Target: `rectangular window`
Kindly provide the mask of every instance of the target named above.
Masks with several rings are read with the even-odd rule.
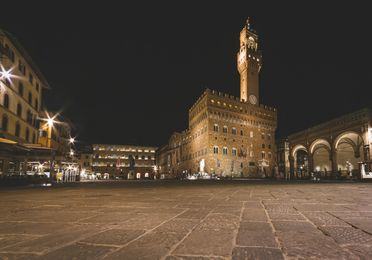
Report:
[[[226,155],[227,155],[228,151],[227,147],[224,147],[223,150],[223,154]]]
[[[236,135],[237,133],[237,132],[236,128],[232,128],[232,134]]]
[[[236,148],[232,148],[232,155],[235,156],[237,155],[237,149]]]
[[[32,85],[33,83],[33,76],[30,72],[29,77],[29,81]]]

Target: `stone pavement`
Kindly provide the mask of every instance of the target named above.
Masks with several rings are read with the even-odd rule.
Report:
[[[235,181],[177,182],[162,181],[132,182],[119,181],[114,183],[88,183],[57,187],[0,189],[0,259],[164,259],[168,260],[185,259],[372,259],[372,183],[279,183]]]

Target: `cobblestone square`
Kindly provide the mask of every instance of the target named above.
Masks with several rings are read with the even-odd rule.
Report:
[[[280,183],[261,181],[131,181],[80,183],[48,187],[20,188],[3,188],[0,192],[0,259],[372,259],[372,183]]]

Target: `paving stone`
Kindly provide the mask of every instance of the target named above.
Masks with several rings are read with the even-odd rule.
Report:
[[[172,254],[177,255],[202,255],[209,256],[207,255],[222,256],[228,257],[227,256],[231,255],[232,250],[233,246],[232,245],[236,232],[235,230],[227,229],[214,230],[208,229],[202,230],[196,230],[191,233],[176,249]]]
[[[366,233],[359,229],[358,229],[351,227],[328,226],[323,226],[325,227],[320,227],[320,228],[325,234],[330,236],[334,239],[335,239],[338,244],[363,244],[368,243],[372,245],[372,235]]]
[[[270,218],[274,221],[304,221],[306,220],[302,215],[298,214],[290,214],[282,213],[272,212],[268,212]]]
[[[244,207],[247,209],[263,209],[263,207],[261,203],[259,202],[261,201],[245,201],[244,203]]]
[[[210,213],[196,229],[197,230],[209,230],[207,229],[216,230],[227,229],[234,230],[238,229],[239,222],[239,218],[240,217],[227,214],[214,214]]]
[[[1,253],[0,251],[0,259],[3,260],[29,260],[40,259],[40,257],[39,256],[35,254],[25,253]]]
[[[310,223],[305,221],[291,221],[293,222],[285,221],[272,221],[275,231],[280,232],[295,232],[304,233],[311,232],[320,233],[320,231]]]
[[[24,241],[27,241],[38,238],[40,236],[30,235],[22,235],[16,234],[18,235],[10,234],[3,235],[5,234],[1,235],[0,236],[0,250],[2,249],[13,245]]]
[[[308,232],[300,233],[297,231],[292,231],[290,232],[278,232],[277,235],[284,249],[285,254],[289,257],[304,259],[357,259],[354,255],[343,249],[338,245],[329,237],[324,236],[321,232]]]
[[[244,209],[242,218],[244,222],[245,221],[262,221],[266,222],[268,221],[267,216],[264,209]]]
[[[147,234],[139,239],[129,244],[123,248],[115,252],[108,255],[105,259],[159,259],[166,256],[174,245],[179,242],[182,238],[179,234],[171,232],[152,232]]]
[[[61,247],[79,239],[79,238],[83,239],[88,236],[98,232],[103,229],[102,227],[92,226],[94,225],[86,226],[77,225],[72,227],[60,230],[57,231],[49,235],[43,236],[35,239],[24,241],[8,247],[6,247],[6,251],[11,252],[23,252],[44,253],[53,249],[53,248],[57,249]]]
[[[304,212],[304,215],[312,222],[316,225],[319,226],[350,226],[345,222],[333,216],[326,212]]]
[[[83,259],[90,259],[101,259],[107,254],[114,250],[116,248],[104,246],[96,246],[81,244],[77,243],[79,244],[70,245],[59,249],[39,257],[43,259],[58,260]]]
[[[185,234],[192,230],[194,227],[200,223],[200,221],[196,219],[181,219],[175,218],[163,224],[155,229],[154,231],[157,232],[161,231],[162,232],[173,232]]]
[[[175,255],[171,255],[166,258],[166,260],[222,260],[226,259],[224,257],[212,256],[185,256]]]
[[[62,223],[50,223],[36,222],[38,223],[32,222],[3,222],[1,223],[0,224],[0,235],[3,234],[13,234],[36,235],[44,235],[49,234],[61,229],[70,227],[71,225],[70,224]]]
[[[118,225],[118,228],[126,229],[145,230],[149,230],[154,228],[176,216],[177,215],[172,213],[168,213],[160,214],[162,213],[157,213],[155,214],[139,214],[136,216]]]
[[[236,240],[236,244],[240,246],[252,246],[273,247],[277,247],[277,244],[275,240],[275,236],[269,223],[261,222],[240,222],[240,226]]]
[[[96,234],[80,241],[81,242],[98,244],[111,245],[123,245],[138,237],[144,233],[146,231],[142,230],[132,230],[114,229],[110,229],[112,230],[107,230],[98,234]]]
[[[357,256],[362,260],[368,260],[372,259],[372,246],[369,242],[369,244],[363,244],[357,245],[359,244],[353,244],[344,246],[344,248],[346,248],[352,253]]]
[[[178,218],[195,219],[199,219],[199,220],[204,218],[213,210],[211,209],[194,209],[190,209],[178,216],[176,217]]]
[[[279,249],[266,248],[254,247],[236,247],[233,249],[232,258],[234,260],[249,260],[253,259],[272,260],[279,260],[283,259],[284,260],[282,253]]]

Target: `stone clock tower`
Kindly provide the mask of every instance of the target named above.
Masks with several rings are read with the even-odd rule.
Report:
[[[249,102],[254,105],[259,105],[259,73],[262,66],[262,56],[261,51],[258,50],[258,37],[255,31],[252,29],[250,27],[249,19],[248,18],[246,24],[240,33],[240,49],[237,55],[237,66],[240,76],[240,99],[243,101]]]

